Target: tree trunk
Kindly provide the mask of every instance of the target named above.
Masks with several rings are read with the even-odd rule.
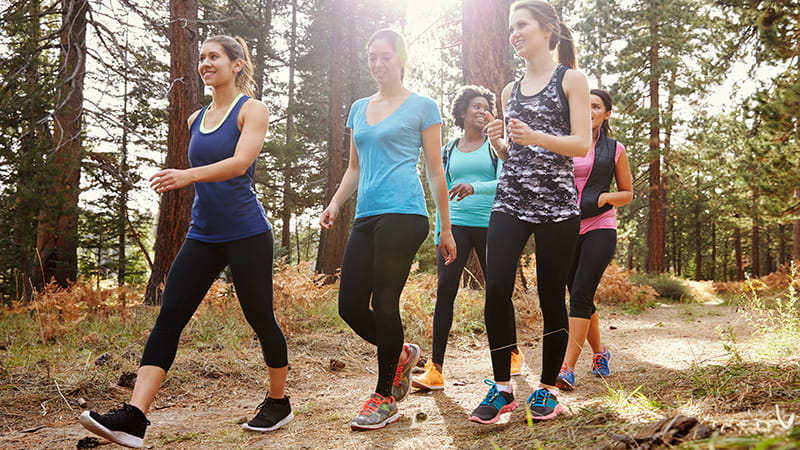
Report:
[[[778,225],[778,239],[777,262],[777,266],[783,266],[786,262],[786,225],[782,223]]]
[[[734,242],[736,265],[736,279],[739,281],[743,281],[745,277],[744,276],[743,258],[742,245],[742,240],[740,228],[737,226],[734,231]]]
[[[649,93],[651,110],[649,148],[650,153],[649,174],[649,192],[648,196],[649,208],[647,227],[647,234],[648,250],[646,264],[647,272],[660,273],[664,271],[664,252],[665,232],[663,208],[663,195],[660,160],[659,78],[658,66],[659,60],[659,43],[658,39],[659,25],[658,20],[654,15],[650,20],[650,35],[652,42],[649,53],[650,67],[650,89]]]
[[[349,158],[349,146],[344,145],[346,139],[343,94],[345,59],[344,24],[350,1],[344,0],[330,0],[330,8],[332,9],[330,67],[328,78],[329,121],[326,194],[326,204],[330,202],[346,169]],[[315,270],[319,273],[333,276],[340,267],[349,232],[351,218],[353,213],[352,202],[348,201],[341,206],[335,225],[330,229],[321,231]],[[357,60],[352,60],[348,62],[352,66],[358,64]]]
[[[753,277],[757,277],[762,276],[760,262],[760,222],[759,224],[760,219],[758,209],[758,205],[760,193],[755,188],[753,192],[752,221],[751,238],[752,242],[751,247],[751,272]]]
[[[196,69],[198,62],[198,36],[197,27],[198,9],[197,0],[170,0],[170,76],[169,107],[166,167],[184,169],[189,167],[188,154],[189,132],[186,121],[189,116],[200,107]],[[160,304],[164,281],[174,258],[181,246],[190,223],[190,210],[193,197],[193,186],[182,189],[169,191],[161,195],[155,249],[155,259],[152,272],[147,286],[144,300],[146,304]]]
[[[60,84],[57,102],[53,116],[55,147],[47,162],[50,179],[44,207],[40,210],[37,238],[37,249],[38,263],[35,267],[35,284],[40,287],[47,283],[52,277],[62,288],[77,279],[77,245],[78,201],[80,190],[80,176],[82,149],[82,115],[83,93],[87,49],[86,40],[87,14],[89,10],[88,0],[63,0],[62,5],[62,26],[60,30]]]
[[[699,199],[698,197],[695,207],[694,215],[695,221],[694,233],[695,247],[695,280],[702,280],[702,247],[701,230],[702,226],[700,220],[700,208]]]
[[[507,39],[509,0],[490,2],[483,0],[464,0],[462,4],[462,68],[464,85],[483,85],[496,95],[497,117],[502,117],[501,94],[504,87],[513,77],[511,66],[511,51]],[[462,277],[464,284],[471,288],[478,288],[486,282],[474,249],[472,250],[464,268],[473,276]]]
[[[709,266],[709,280],[716,280],[717,251],[716,232],[716,225],[715,221],[711,221],[711,254]]]
[[[798,220],[793,221],[792,228],[792,251],[791,258],[795,261],[800,262],[800,219],[796,219]],[[795,189],[795,198],[800,200],[800,188]]]
[[[296,0],[292,0],[291,5],[291,23],[289,49],[289,71],[287,117],[286,122],[286,141],[287,145],[292,144],[295,140],[294,131],[295,99],[295,70],[297,50],[297,4]],[[282,193],[283,196],[281,218],[282,222],[281,247],[285,248],[287,252],[287,262],[291,262],[292,257],[291,228],[292,203],[291,199],[292,195],[292,187],[291,183],[292,173],[292,169],[291,158],[288,158],[282,169],[283,180]],[[300,256],[298,249],[297,259],[299,262]]]

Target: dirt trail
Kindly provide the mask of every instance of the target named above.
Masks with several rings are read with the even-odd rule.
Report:
[[[494,425],[480,425],[467,421],[468,414],[481,400],[487,388],[481,381],[492,373],[484,335],[473,341],[463,339],[450,343],[445,364],[446,389],[435,393],[416,392],[400,405],[401,419],[384,430],[369,432],[351,432],[348,423],[374,386],[374,351],[351,333],[294,337],[290,343],[290,394],[297,419],[285,428],[269,434],[255,434],[242,430],[238,422],[252,415],[265,386],[244,382],[234,385],[230,379],[220,378],[168,398],[159,397],[156,410],[148,415],[152,423],[145,439],[147,447],[161,449],[293,448],[477,448],[534,446],[534,439],[559,440],[559,448],[576,448],[567,425],[584,408],[594,408],[599,397],[608,395],[610,388],[630,392],[652,379],[670,380],[670,373],[676,377],[697,362],[723,363],[727,355],[718,331],[733,327],[739,342],[746,342],[753,332],[731,306],[707,305],[663,305],[636,315],[603,313],[602,320],[604,340],[613,353],[611,364],[613,375],[604,382],[588,375],[589,357],[585,351],[576,369],[578,389],[560,397],[568,412],[561,418],[548,424],[536,424],[531,431],[524,422],[524,408],[519,408]],[[77,423],[76,416],[42,417],[30,425],[45,427],[34,432],[12,432],[0,437],[0,448],[48,449],[53,448],[75,448],[77,441],[90,435]],[[539,380],[540,341],[535,331],[520,336],[525,362],[522,375],[514,379],[516,396],[524,400]],[[329,370],[330,357],[345,362],[347,367],[339,371]],[[638,420],[647,421],[659,418],[641,416]],[[421,342],[424,354],[430,344]]]

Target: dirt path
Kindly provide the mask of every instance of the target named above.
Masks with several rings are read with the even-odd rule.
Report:
[[[238,424],[252,414],[264,391],[264,385],[231,384],[230,378],[209,379],[204,385],[181,391],[171,397],[159,397],[145,441],[150,448],[179,449],[272,448],[491,448],[493,444],[503,447],[535,447],[536,440],[552,442],[547,448],[576,448],[577,437],[570,434],[573,421],[593,416],[584,412],[598,407],[597,400],[611,392],[632,392],[643,385],[641,392],[656,392],[667,381],[686,372],[692,363],[722,363],[727,355],[718,331],[733,327],[740,343],[748,340],[753,332],[731,307],[710,305],[664,305],[637,315],[605,314],[602,320],[604,339],[613,353],[612,366],[613,376],[604,381],[588,375],[589,357],[584,352],[576,370],[578,390],[560,396],[568,411],[561,419],[529,429],[524,422],[524,409],[519,408],[494,425],[480,425],[467,421],[468,413],[479,403],[486,391],[482,380],[492,374],[484,336],[474,341],[462,339],[449,345],[445,367],[446,389],[435,393],[416,392],[401,404],[401,420],[383,430],[371,432],[351,432],[348,423],[374,386],[374,352],[351,333],[319,336],[294,337],[290,343],[291,372],[289,389],[297,419],[285,428],[269,434],[256,434],[243,431]],[[0,437],[0,448],[75,448],[77,441],[89,435],[76,421],[77,414],[71,417],[42,417],[35,425],[46,426],[34,432],[13,432]],[[524,400],[538,381],[540,346],[537,332],[520,336],[525,360],[523,374],[514,380],[517,396]],[[347,367],[339,371],[329,370],[330,357],[345,362]],[[629,421],[648,421],[657,419],[634,411]],[[658,380],[659,386],[648,386],[649,380]],[[430,345],[422,342],[423,353]]]

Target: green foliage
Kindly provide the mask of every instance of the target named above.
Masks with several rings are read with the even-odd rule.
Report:
[[[638,284],[643,284],[652,287],[658,294],[659,298],[683,302],[688,302],[694,300],[689,286],[683,280],[673,275],[667,273],[663,274],[651,274],[641,273],[634,276],[632,281]]]
[[[796,262],[791,262],[789,282],[787,290],[772,298],[763,298],[758,292],[752,282],[748,282],[750,293],[747,304],[744,306],[749,313],[748,318],[760,335],[764,336],[765,342],[757,350],[769,358],[778,358],[797,355],[797,344],[800,340],[800,296],[798,296],[798,288],[800,284],[800,276]]]

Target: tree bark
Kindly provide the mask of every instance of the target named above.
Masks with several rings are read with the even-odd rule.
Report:
[[[53,278],[59,286],[64,287],[77,279],[77,246],[78,202],[80,190],[80,175],[82,151],[83,94],[87,48],[86,43],[87,14],[89,10],[88,0],[63,0],[62,5],[62,25],[60,31],[60,81],[53,123],[55,147],[47,162],[50,179],[44,207],[40,210],[37,237],[37,252],[38,262],[35,266],[35,285],[41,287]]]
[[[754,189],[753,194],[752,218],[751,239],[752,240],[751,247],[751,271],[753,277],[758,277],[762,275],[760,261],[760,219],[758,209],[758,204],[760,195],[757,189]]]
[[[734,231],[734,242],[736,265],[736,279],[739,281],[743,281],[744,277],[743,256],[741,231],[739,227],[737,226]]]
[[[344,145],[346,137],[343,94],[344,76],[344,68],[348,65],[342,63],[345,59],[344,26],[350,0],[330,0],[330,6],[332,10],[331,25],[331,39],[330,66],[328,78],[329,121],[326,196],[326,204],[330,202],[338,187],[341,179],[346,169],[349,158],[349,146]],[[331,276],[340,268],[348,236],[353,210],[351,200],[341,206],[335,225],[330,229],[321,231],[315,270],[319,273]],[[358,64],[357,60],[349,60],[351,67]]]
[[[658,69],[660,44],[658,40],[659,24],[657,17],[653,15],[650,20],[650,35],[652,42],[649,53],[650,69],[650,88],[649,93],[651,110],[649,147],[651,159],[649,166],[649,193],[648,197],[649,209],[647,227],[647,234],[648,250],[646,264],[647,272],[660,273],[664,271],[664,240],[665,232],[663,208],[663,195],[661,171],[660,150],[659,85],[659,74]]]
[[[513,77],[511,66],[511,51],[507,39],[509,0],[500,0],[493,2],[482,0],[464,0],[462,4],[462,68],[464,85],[483,85],[495,94],[496,100],[497,117],[502,117],[501,94],[504,87]],[[478,288],[485,283],[485,277],[474,249],[470,253],[465,268],[472,276],[462,277],[463,283],[470,288]]]
[[[198,37],[197,28],[198,9],[197,0],[170,0],[170,70],[171,88],[169,92],[169,107],[166,167],[184,169],[189,167],[188,154],[189,132],[186,121],[189,116],[200,107],[199,97],[200,93],[196,78]],[[194,191],[192,186],[183,189],[166,192],[161,197],[155,247],[155,260],[144,298],[145,304],[160,304],[164,281],[171,265],[182,244],[190,222],[190,210]]]
[[[297,4],[296,0],[292,0],[291,5],[291,23],[289,49],[289,71],[287,117],[286,122],[286,145],[292,144],[295,140],[294,131],[295,99],[295,70],[297,50]],[[282,222],[281,243],[281,247],[285,248],[287,252],[287,262],[291,262],[292,257],[291,230],[292,203],[291,199],[292,195],[292,187],[291,183],[292,173],[292,169],[291,158],[289,158],[284,165],[282,169],[283,180],[282,193],[282,207],[281,218]],[[300,256],[298,249],[297,258],[299,262]]]

